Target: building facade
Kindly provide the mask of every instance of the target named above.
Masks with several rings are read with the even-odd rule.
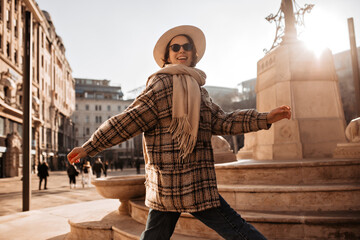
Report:
[[[23,95],[22,89],[24,62],[24,34],[25,12],[29,10],[32,14],[32,74],[31,78],[32,86],[32,157],[31,162],[34,173],[39,162],[46,160],[49,164],[51,169],[56,170],[64,167],[67,152],[74,146],[73,132],[74,128],[70,118],[75,108],[75,83],[72,77],[72,70],[65,56],[65,48],[61,38],[56,33],[54,25],[49,14],[45,11],[41,11],[36,2],[32,0],[0,0],[0,177],[10,177],[22,175],[22,149]]]
[[[338,79],[341,96],[342,101],[343,105],[345,119],[347,124],[353,119],[357,118],[356,107],[355,101],[356,101],[352,65],[351,54],[350,50],[345,51],[334,54],[334,61],[336,72]],[[360,46],[357,49],[358,59],[360,54]],[[358,68],[360,69],[360,59],[357,60],[359,64]]]
[[[108,80],[87,79],[75,78],[76,84],[76,109],[72,117],[73,122],[76,125],[75,130],[76,144],[80,146],[87,141],[95,130],[105,121],[111,117],[124,111],[134,100],[123,100],[123,94],[120,86],[110,86],[110,81]],[[129,165],[133,166],[136,159],[141,158],[142,160],[141,136],[138,136],[111,148],[100,153],[95,157],[100,157],[104,161],[108,161],[110,167],[124,166]],[[86,160],[94,161],[93,159],[89,158]]]

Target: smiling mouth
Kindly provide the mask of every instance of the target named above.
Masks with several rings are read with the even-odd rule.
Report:
[[[179,57],[176,59],[181,60],[187,60],[188,58],[189,57],[181,56],[183,57]]]

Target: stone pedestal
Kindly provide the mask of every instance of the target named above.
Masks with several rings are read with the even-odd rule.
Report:
[[[338,143],[335,150],[334,151],[334,158],[345,158],[356,159],[360,159],[360,118],[356,118],[351,121],[347,127],[345,133],[346,137],[349,142],[342,143]]]
[[[264,160],[279,159],[294,159],[331,157],[336,144],[345,140],[344,129],[344,119],[337,79],[332,57],[331,51],[327,50],[318,58],[299,41],[292,43],[280,45],[258,62],[258,73],[256,89],[257,95],[257,109],[261,112],[268,111],[282,105],[289,105],[292,109],[292,118],[288,120],[282,120],[274,124],[269,131],[258,131],[254,149],[254,159]]]
[[[360,143],[338,143],[334,152],[334,158],[338,158],[340,159],[344,158],[355,159],[360,159]]]
[[[244,147],[240,149],[236,155],[236,158],[239,159],[252,159],[253,157],[253,148],[256,142],[256,133],[254,132],[249,132],[251,133],[246,133],[244,136]]]
[[[211,141],[214,154],[214,157],[215,163],[223,163],[236,161],[236,157],[234,153],[231,150],[229,143],[223,137],[219,136],[212,136],[212,137]]]

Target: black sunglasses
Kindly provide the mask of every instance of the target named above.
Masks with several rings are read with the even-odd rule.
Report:
[[[186,51],[191,51],[193,49],[193,45],[190,43],[186,43],[182,45],[176,44],[171,45],[170,47],[173,52],[178,52],[181,48],[181,47]]]

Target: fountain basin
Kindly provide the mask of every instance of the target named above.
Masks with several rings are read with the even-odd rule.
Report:
[[[102,178],[93,179],[92,184],[95,186],[98,193],[105,198],[118,199],[120,200],[121,204],[118,210],[120,214],[128,214],[128,200],[145,196],[145,184],[144,186],[145,179],[145,175],[129,175],[125,176],[121,176]]]

